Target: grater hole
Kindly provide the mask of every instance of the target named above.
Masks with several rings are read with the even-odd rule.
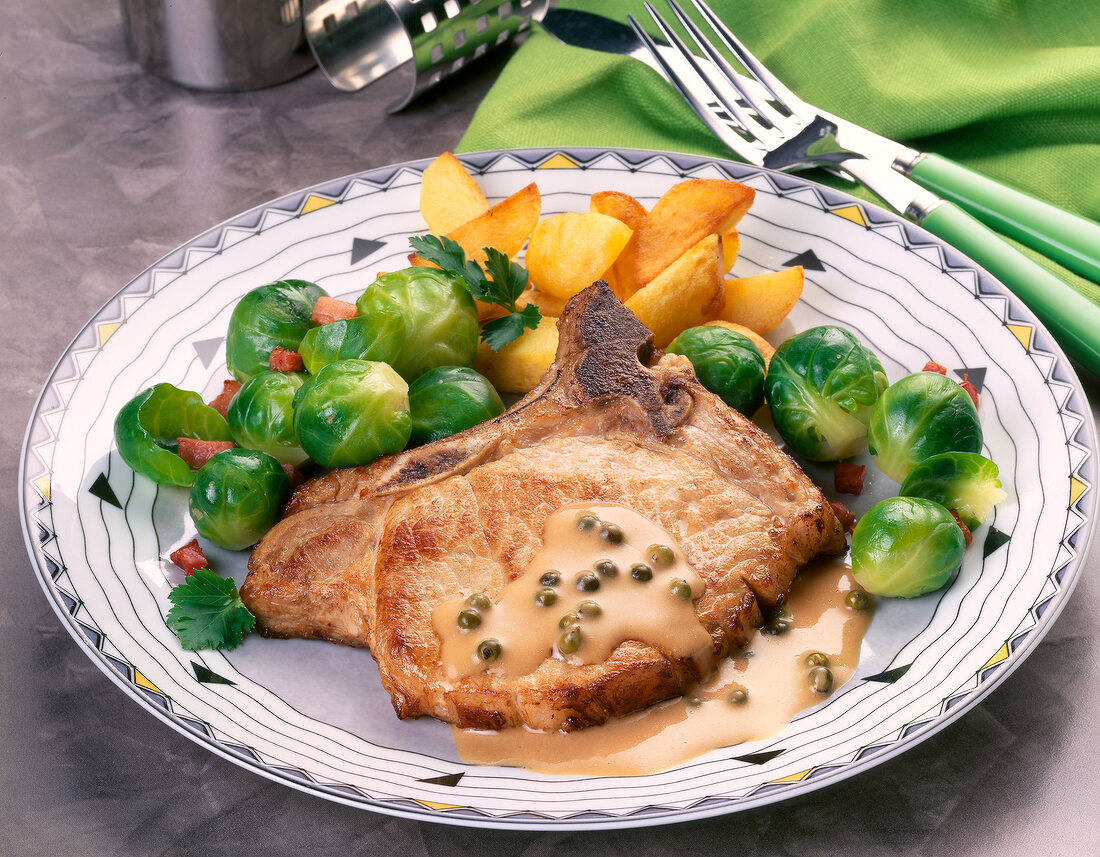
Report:
[[[473,54],[474,58],[479,58],[487,52],[488,47],[486,43],[482,42],[477,45]]]
[[[498,16],[500,20],[503,20],[512,14],[512,3],[505,1],[498,8]]]
[[[458,16],[461,11],[456,0],[446,0],[443,5],[444,10],[448,18],[454,18]]]
[[[421,23],[423,28],[423,32],[429,33],[435,30],[438,24],[438,22],[433,12],[426,12],[421,18]]]
[[[505,29],[498,35],[495,41],[495,45],[499,45],[504,43],[509,38],[510,34],[509,30]]]
[[[433,64],[442,60],[444,55],[444,49],[442,43],[437,43],[432,45],[430,52],[430,58]]]
[[[355,18],[359,13],[359,9],[358,2],[353,1],[346,4],[345,11],[345,16],[348,18]]]
[[[467,43],[467,35],[465,30],[460,30],[454,34],[454,45],[456,49],[460,49]]]
[[[323,25],[325,32],[330,34],[335,31],[337,25],[335,16],[330,14],[323,19]]]
[[[476,32],[480,34],[485,32],[489,26],[489,20],[487,15],[483,15],[476,19]]]
[[[452,64],[451,68],[450,73],[453,74],[462,68],[465,63],[466,57],[458,57]]]

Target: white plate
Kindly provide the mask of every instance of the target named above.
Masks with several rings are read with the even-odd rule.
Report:
[[[618,188],[650,204],[682,177],[733,177],[756,188],[756,202],[740,226],[743,247],[734,272],[743,275],[801,263],[808,274],[803,300],[772,339],[823,322],[852,328],[880,357],[892,380],[935,360],[978,385],[987,454],[999,464],[1008,498],[979,532],[958,576],[946,591],[909,602],[883,600],[864,645],[859,671],[843,689],[772,738],[716,751],[662,774],[619,778],[542,776],[517,769],[469,766],[457,760],[448,729],[437,722],[397,722],[368,653],[320,642],[265,640],[255,635],[232,653],[183,651],[164,623],[169,589],[182,578],[166,555],[193,536],[183,489],[161,488],[129,471],[113,450],[112,421],[120,406],[142,389],[161,380],[214,397],[225,377],[224,337],[231,308],[248,289],[281,278],[311,279],[333,295],[354,299],[378,272],[404,267],[409,235],[425,230],[417,208],[423,161],[373,170],[283,197],[206,232],[155,264],[120,291],[80,332],[54,370],[37,404],[24,444],[21,475],[22,514],[28,546],[43,587],[62,621],[90,656],[124,691],[181,733],[255,772],[327,799],[419,820],[491,827],[564,829],[648,825],[732,812],[804,793],[866,769],[918,743],[973,706],[1021,662],[1050,627],[1076,582],[1092,529],[1096,491],[1096,443],[1085,397],[1066,359],[1027,309],[987,274],[922,230],[855,198],[788,176],[684,155],[584,149],[479,153],[463,157],[493,201],[535,180],[543,193],[543,213],[587,210],[590,192]],[[245,555],[214,551],[214,567],[243,581]],[[880,476],[854,505],[858,513],[895,487]],[[827,469],[810,473],[830,485]]]

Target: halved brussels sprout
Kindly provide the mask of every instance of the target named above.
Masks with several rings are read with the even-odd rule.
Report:
[[[198,470],[190,495],[189,510],[199,535],[221,547],[232,550],[241,550],[255,544],[279,519],[290,488],[289,478],[277,460],[259,451],[234,448],[217,453]]]
[[[306,459],[306,455],[298,444],[293,425],[293,398],[306,377],[300,373],[262,372],[247,380],[233,397],[228,408],[228,421],[233,440],[239,447],[261,451],[284,463],[297,465]]]
[[[505,408],[501,398],[487,378],[470,368],[450,366],[432,369],[420,376],[409,388],[408,396],[412,422],[410,445],[416,446],[444,438],[501,414]]]
[[[228,369],[238,380],[243,381],[259,372],[268,370],[270,354],[277,345],[296,352],[302,338],[312,325],[311,318],[314,304],[325,292],[317,285],[301,280],[282,280],[253,289],[238,302],[231,315],[226,338],[226,356]]]
[[[911,598],[942,588],[961,564],[965,549],[965,540],[961,529],[951,514],[939,504],[922,498],[890,497],[878,503],[859,519],[852,536],[851,557],[853,576],[864,589],[875,595]]]
[[[120,409],[114,423],[114,437],[120,456],[129,467],[159,484],[185,486],[193,484],[194,474],[185,461],[176,454],[177,438],[182,437],[206,440],[231,440],[230,429],[222,415],[207,405],[196,392],[181,390],[168,383],[160,383],[141,392]]]
[[[341,359],[357,359],[389,363],[395,359],[400,352],[406,338],[406,322],[404,314],[392,307],[380,307],[367,316],[360,315],[350,319],[341,319],[309,329],[303,337],[298,350],[309,373],[315,374],[326,365]]]
[[[901,484],[919,462],[943,452],[978,452],[982,447],[983,435],[976,407],[968,394],[959,384],[936,372],[918,372],[898,380],[885,391],[873,411],[868,429],[869,446],[877,467],[891,479]]]
[[[346,359],[329,364],[305,381],[294,396],[294,428],[299,444],[313,460],[325,467],[347,467],[370,463],[380,455],[402,450],[408,442],[411,430],[407,383],[386,363]]]
[[[719,326],[698,326],[683,331],[666,347],[668,352],[683,355],[690,360],[697,376],[705,388],[718,396],[729,406],[750,417],[760,408],[764,401],[765,360],[756,344],[739,332]]]
[[[901,496],[920,497],[940,504],[949,510],[954,509],[969,529],[973,530],[989,519],[995,505],[1007,497],[1000,480],[998,467],[994,462],[979,454],[968,452],[946,452],[929,457],[916,465],[903,482],[899,492]]]
[[[833,461],[848,458],[862,451],[867,442],[867,426],[873,409],[888,380],[879,359],[847,330],[833,326],[820,326],[794,335],[781,344],[771,359],[765,381],[765,391],[774,424],[787,443],[800,455],[813,461]]]
[[[475,360],[479,332],[477,310],[468,288],[458,276],[435,268],[417,266],[380,276],[356,301],[359,314],[367,317],[380,312],[396,312],[404,318],[407,334],[402,348],[389,364],[410,384],[422,374],[438,366],[471,366]]]

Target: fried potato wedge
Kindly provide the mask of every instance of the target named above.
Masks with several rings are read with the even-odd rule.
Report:
[[[656,346],[664,348],[683,330],[716,319],[722,311],[724,298],[724,271],[719,235],[711,232],[667,267],[652,281],[629,298],[624,304],[646,325],[654,332]]]
[[[526,306],[532,304],[538,307],[542,315],[557,318],[561,316],[567,300],[543,292],[537,289],[529,288],[517,299],[517,308],[521,310]]]
[[[536,184],[532,183],[489,208],[480,215],[445,234],[461,246],[469,259],[484,263],[486,259],[485,247],[493,247],[511,258],[517,254],[536,226],[541,210],[541,195]],[[410,263],[416,265],[432,265],[416,254],[411,254]]]
[[[648,284],[675,260],[709,234],[725,234],[733,228],[752,204],[755,192],[752,188],[737,182],[715,179],[689,179],[673,186],[657,201],[636,233],[635,278],[640,287]]]
[[[451,152],[445,152],[433,161],[424,171],[420,191],[420,211],[431,232],[437,235],[447,235],[487,211],[490,206],[484,194],[471,175],[457,158]]]
[[[741,334],[748,338],[758,347],[765,361],[766,366],[770,364],[770,360],[775,350],[771,343],[758,333],[743,325],[719,319],[712,321],[706,323],[706,326],[720,326]]]
[[[608,270],[604,272],[603,278],[621,301],[625,301],[639,289],[634,276],[634,268],[637,242],[636,233],[646,218],[647,212],[644,206],[632,196],[618,191],[600,191],[590,196],[590,211],[611,216],[624,223],[634,232],[622,251]]]
[[[740,247],[740,237],[737,229],[732,229],[721,236],[722,238],[722,247],[724,266],[726,273],[730,272],[739,255]]]
[[[483,342],[479,342],[475,365],[475,369],[489,379],[499,393],[525,394],[536,386],[555,358],[558,344],[557,318],[544,316],[536,329],[525,331],[521,337],[495,352]]]
[[[533,230],[526,254],[526,264],[534,287],[546,294],[566,300],[590,285],[604,274],[620,254],[632,235],[632,230],[620,220],[604,214],[589,213],[562,213],[543,219]]]
[[[743,325],[759,333],[765,333],[777,327],[787,316],[800,298],[804,283],[804,271],[801,265],[781,270],[739,278],[727,278],[724,285],[725,306],[720,315],[721,319]]]

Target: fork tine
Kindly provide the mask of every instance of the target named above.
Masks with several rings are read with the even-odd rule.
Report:
[[[692,5],[704,18],[725,46],[763,87],[771,94],[787,116],[793,115],[794,109],[791,105],[798,105],[800,101],[797,96],[776,77],[748,50],[703,0],[691,0]]]
[[[737,72],[700,29],[684,12],[674,0],[666,0],[667,4],[680,22],[691,35],[694,41],[715,67],[719,69],[724,77],[716,81],[711,72],[704,68],[696,67],[697,71],[706,79],[718,99],[726,106],[726,100],[720,95],[726,86],[732,87],[741,99],[755,111],[755,119],[768,129],[776,126],[768,114],[771,108],[756,98],[739,83]],[[789,111],[781,111],[782,115],[789,116]]]
[[[644,6],[668,43],[676,49],[695,74],[706,84],[711,82],[693,53],[678,35],[668,25],[647,0]],[[745,133],[751,134],[751,122],[747,114],[734,100],[729,98],[719,89],[712,85],[706,87]],[[648,46],[653,53],[660,53],[653,47]],[[680,83],[690,89],[681,78]]]

